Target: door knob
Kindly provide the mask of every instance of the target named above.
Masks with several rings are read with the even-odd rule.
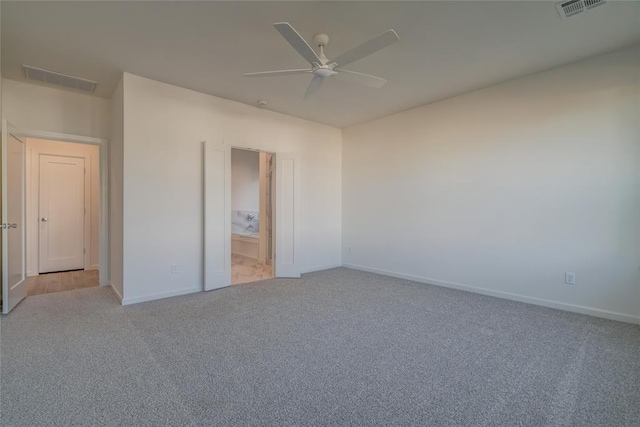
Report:
[[[17,223],[10,223],[12,224],[8,224],[7,227],[8,229],[15,228],[13,229],[17,228]]]
[[[42,218],[41,219],[42,222],[47,222],[48,220],[48,218],[44,217]]]

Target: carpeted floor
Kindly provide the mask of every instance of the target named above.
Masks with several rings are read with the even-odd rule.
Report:
[[[361,425],[584,426],[640,426],[640,326],[621,323],[345,269],[337,269],[305,275],[301,280],[272,280],[121,308],[108,288],[94,288],[30,297],[1,321],[1,426],[72,425],[132,426],[137,425]]]

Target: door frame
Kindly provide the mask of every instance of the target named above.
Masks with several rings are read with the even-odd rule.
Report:
[[[260,238],[258,256],[258,263],[263,264],[270,264],[274,270],[274,263],[275,219],[275,160],[276,156],[275,154],[262,151],[259,151],[259,210],[261,218],[264,210],[265,212],[270,206],[271,210],[269,220],[268,229],[264,227],[260,227],[259,234]],[[272,169],[266,171],[265,184],[263,189],[263,166],[268,166],[271,162]],[[270,161],[264,165],[261,154],[272,156]],[[269,198],[263,198],[263,192],[269,193]],[[271,247],[269,247],[269,234],[271,234]],[[270,253],[271,257],[261,256]],[[272,272],[275,278],[275,272],[273,269]]]
[[[109,286],[109,273],[110,269],[109,248],[109,170],[108,139],[70,134],[15,127],[9,126],[7,131],[18,137],[43,139],[55,141],[93,145],[97,145],[99,149],[100,179],[100,200],[99,223],[99,278],[100,286]]]

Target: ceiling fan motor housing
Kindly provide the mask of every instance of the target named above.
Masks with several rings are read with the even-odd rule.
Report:
[[[314,76],[321,78],[325,78],[330,76],[334,73],[331,68],[330,68],[326,66],[322,66],[324,67],[316,68],[313,72]]]

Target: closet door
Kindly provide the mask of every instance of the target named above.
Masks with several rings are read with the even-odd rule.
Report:
[[[300,161],[298,155],[294,153],[276,153],[276,208],[275,212],[276,226],[275,277],[299,278],[301,274],[300,251],[299,245],[300,237],[300,216],[299,212],[300,196]]]
[[[225,287],[231,285],[231,151],[230,146],[216,142],[205,141],[203,149],[204,153],[204,291]]]

